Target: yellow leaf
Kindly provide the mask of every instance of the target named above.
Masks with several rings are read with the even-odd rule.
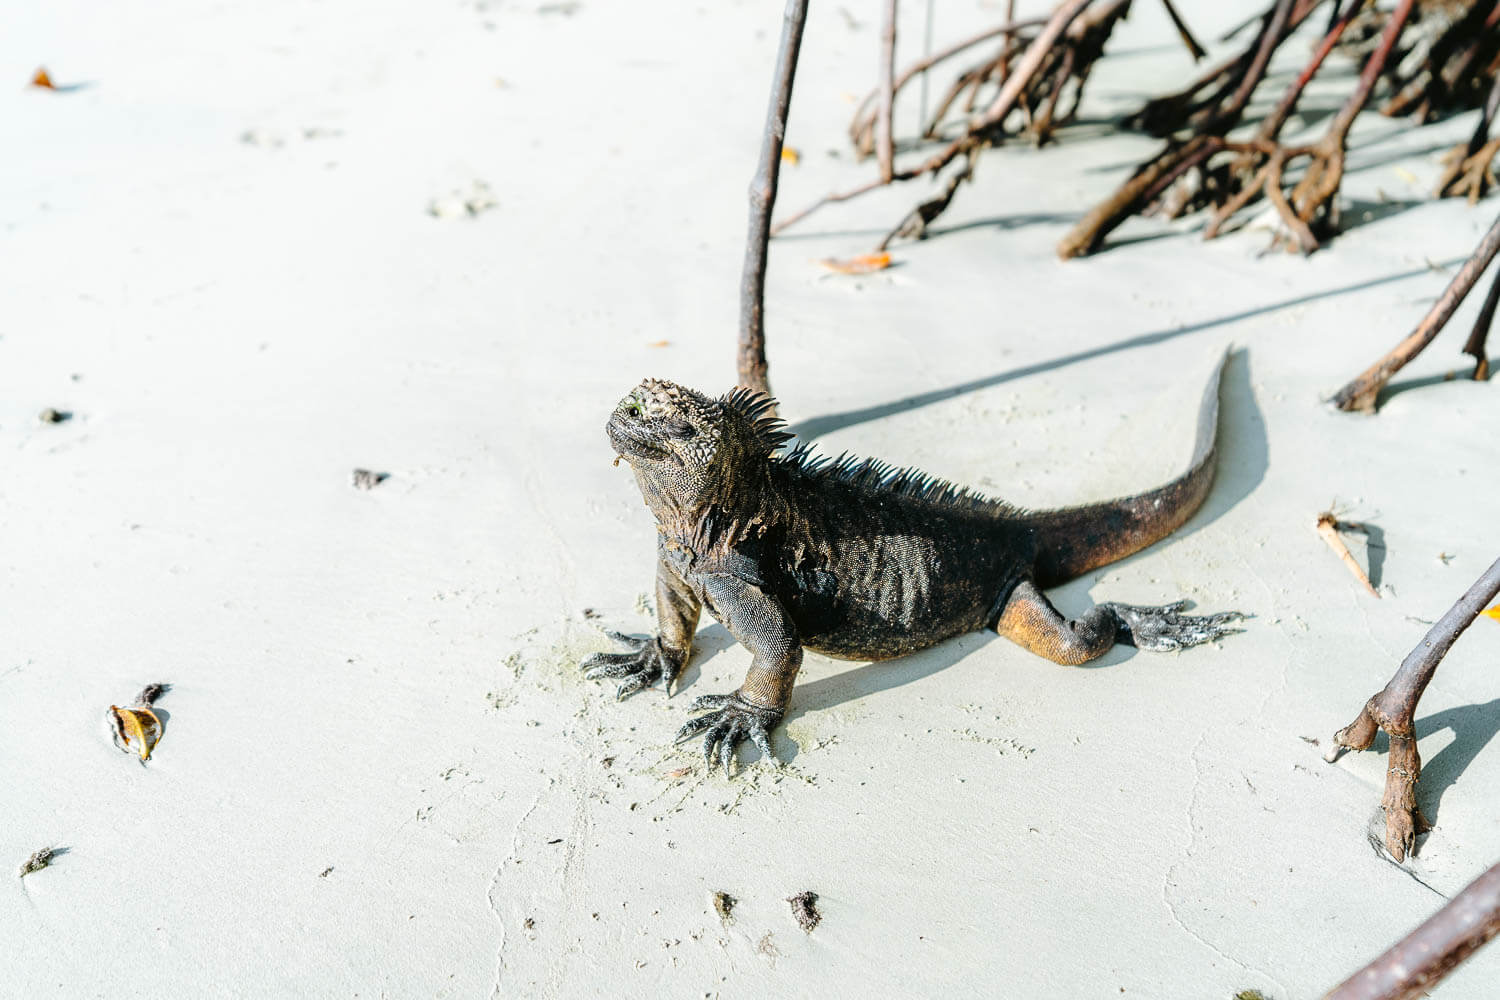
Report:
[[[30,84],[33,87],[52,90],[57,88],[56,87],[45,68],[38,68],[31,78]]]
[[[161,738],[162,726],[159,719],[151,708],[144,706],[125,708],[112,705],[110,711],[115,724],[117,739],[123,742],[122,749],[133,750],[143,762],[149,760],[152,751]]]
[[[1417,185],[1419,182],[1417,176],[1409,170],[1399,167],[1395,167],[1394,172],[1399,179],[1410,185]]]
[[[830,258],[821,259],[818,263],[837,273],[849,275],[865,274],[885,269],[891,265],[891,254],[882,252],[878,253],[863,254],[844,259]]]
[[[788,146],[784,146],[781,152],[781,160],[795,167],[800,161],[800,153],[798,149]]]
[[[1482,612],[1482,614],[1497,620],[1500,620],[1500,605],[1497,605]]]

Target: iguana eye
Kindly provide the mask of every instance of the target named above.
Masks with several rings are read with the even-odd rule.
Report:
[[[639,403],[632,400],[625,404],[624,410],[630,416],[639,418],[643,416],[643,410]]]

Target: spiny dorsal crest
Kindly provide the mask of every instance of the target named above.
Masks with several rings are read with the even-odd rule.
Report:
[[[912,499],[920,502],[962,511],[1004,515],[1014,513],[1016,509],[1002,501],[992,499],[950,482],[932,477],[914,468],[898,467],[877,459],[865,459],[844,453],[835,458],[814,454],[806,443],[800,443],[788,453],[776,459],[779,465],[798,474],[821,480],[842,483],[864,490]]]
[[[740,429],[750,447],[766,455],[770,455],[786,442],[792,439],[793,435],[786,431],[784,422],[774,415],[775,400],[761,391],[740,386],[721,397],[719,401],[727,415],[737,416],[741,425]]]

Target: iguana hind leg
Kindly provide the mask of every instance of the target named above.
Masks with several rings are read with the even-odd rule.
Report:
[[[1024,581],[1017,586],[1005,604],[995,628],[996,632],[1035,653],[1060,664],[1076,665],[1095,659],[1118,642],[1160,652],[1200,644],[1241,630],[1226,626],[1245,617],[1236,611],[1206,616],[1190,616],[1178,614],[1186,607],[1187,601],[1156,607],[1131,606],[1112,602],[1098,605],[1079,618],[1070,621],[1062,616],[1032,581]]]

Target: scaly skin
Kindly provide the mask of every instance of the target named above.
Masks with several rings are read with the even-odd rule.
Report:
[[[814,458],[803,448],[777,453],[789,436],[767,415],[770,399],[741,388],[717,400],[669,382],[648,379],[618,405],[606,427],[612,446],[629,464],[659,527],[656,581],[658,636],[648,640],[613,634],[629,651],[596,654],[584,660],[585,677],[619,679],[618,698],[660,681],[668,690],[687,659],[701,611],[705,608],[753,654],[751,668],[737,692],[699,697],[691,708],[708,712],[683,725],[678,740],[703,732],[705,758],[730,772],[738,744],[750,739],[771,759],[770,733],[785,715],[805,647],[839,658],[878,660],[904,655],[962,633],[988,628],[1057,663],[1076,664],[1097,658],[1117,642],[1170,651],[1225,636],[1237,612],[1195,618],[1179,614],[1186,602],[1154,608],[1104,603],[1071,622],[1056,611],[1040,590],[1144,548],[1180,525],[1203,502],[1213,475],[1218,375],[1205,395],[1190,471],[1158,490],[1119,500],[1049,512],[1026,512],[882,463]]]

